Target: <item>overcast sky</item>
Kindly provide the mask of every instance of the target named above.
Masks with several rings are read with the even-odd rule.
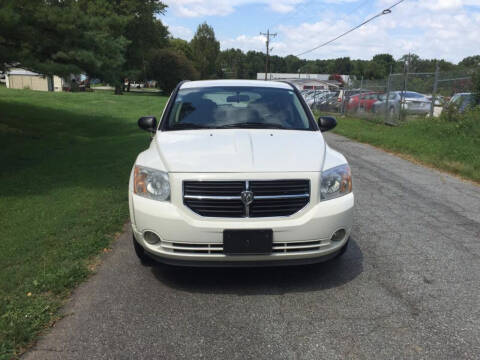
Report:
[[[168,7],[166,15],[161,18],[168,26],[173,36],[190,40],[199,24],[205,21],[213,27],[222,49],[235,47],[244,50],[265,50],[265,38],[259,34],[268,28],[278,34],[271,44],[273,55],[298,54],[328,40],[340,34],[393,4],[399,0],[198,0],[167,0]],[[423,58],[442,58],[456,63],[467,56],[480,54],[480,0],[406,0],[393,9],[392,13],[381,17],[332,44],[300,57],[311,59],[324,59],[348,56],[354,59],[369,59],[374,55],[380,53],[391,53],[397,58],[410,51],[419,55]]]

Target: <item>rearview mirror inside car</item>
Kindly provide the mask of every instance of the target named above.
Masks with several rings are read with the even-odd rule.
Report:
[[[155,116],[143,116],[145,117],[141,117],[138,121],[138,126],[142,129],[149,132],[154,133],[156,132],[157,124],[157,120]]]
[[[251,98],[247,95],[236,95],[232,96],[228,96],[226,100],[228,102],[248,102],[250,99]]]
[[[324,132],[333,129],[337,124],[337,122],[335,118],[331,116],[320,116],[318,120],[318,124],[320,128],[321,131]]]

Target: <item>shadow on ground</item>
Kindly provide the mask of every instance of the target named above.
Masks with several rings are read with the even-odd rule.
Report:
[[[260,268],[200,268],[176,267],[160,264],[152,265],[152,271],[157,279],[167,286],[174,289],[191,292],[206,293],[216,293],[248,295],[282,294],[292,292],[306,292],[322,290],[341,286],[351,281],[363,272],[363,255],[355,239],[351,238],[348,250],[342,257],[318,264],[301,266],[272,267]]]

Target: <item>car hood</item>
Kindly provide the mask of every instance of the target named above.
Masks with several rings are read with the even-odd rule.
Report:
[[[221,129],[219,130],[187,130],[158,132],[155,138],[156,148],[167,171],[172,172],[298,172],[321,171],[325,150],[325,144],[321,132],[315,131],[250,129]]]

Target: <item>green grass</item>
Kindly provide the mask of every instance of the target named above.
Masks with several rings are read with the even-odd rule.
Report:
[[[0,360],[9,359],[17,355],[32,342],[40,331],[58,316],[58,310],[72,288],[85,279],[91,271],[88,266],[102,250],[107,247],[128,217],[127,187],[130,169],[137,154],[149,144],[149,135],[137,128],[136,121],[140,115],[160,115],[166,101],[166,97],[144,94],[132,94],[116,96],[108,92],[82,93],[48,93],[0,88],[0,225],[1,229],[0,254]]]
[[[434,119],[428,118],[411,120],[396,127],[389,126],[367,120],[348,117],[337,117],[338,124],[334,132],[358,141],[370,144],[405,156],[410,159],[463,177],[480,183],[480,111],[477,110],[460,117],[455,121],[450,122],[444,119]]]

